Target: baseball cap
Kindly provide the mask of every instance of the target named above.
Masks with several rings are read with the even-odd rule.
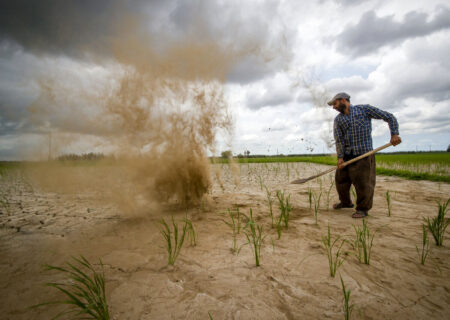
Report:
[[[326,103],[331,106],[332,106],[337,99],[345,99],[349,100],[350,98],[350,97],[347,93],[343,92],[339,93],[338,93],[328,102]]]

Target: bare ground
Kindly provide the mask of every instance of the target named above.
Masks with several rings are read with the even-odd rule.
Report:
[[[222,185],[217,177],[204,205],[186,210],[173,205],[151,206],[132,213],[112,203],[98,201],[99,195],[91,192],[57,193],[33,187],[17,172],[2,178],[0,187],[9,204],[0,207],[0,292],[2,299],[0,314],[2,319],[50,319],[58,310],[58,306],[31,310],[27,306],[58,298],[56,290],[44,287],[43,283],[60,279],[59,275],[42,271],[42,264],[61,265],[72,256],[85,255],[92,263],[101,258],[105,266],[108,299],[113,319],[208,319],[208,312],[216,319],[343,319],[340,277],[330,278],[327,259],[321,244],[321,237],[326,234],[329,223],[332,234],[351,239],[354,235],[352,224],[362,223],[351,218],[352,210],[327,210],[327,192],[332,176],[303,185],[288,185],[289,180],[307,176],[328,167],[312,164],[253,164],[240,166],[239,185],[235,185],[228,165],[216,165]],[[351,293],[351,303],[355,304],[353,319],[445,319],[450,313],[450,240],[447,232],[443,247],[436,247],[432,241],[430,257],[423,267],[419,262],[416,247],[421,245],[422,217],[430,217],[437,214],[437,201],[447,199],[450,194],[450,185],[423,181],[410,181],[398,178],[378,176],[373,209],[367,219],[370,229],[376,231],[370,266],[362,264],[350,253],[339,271]],[[251,246],[244,246],[238,256],[231,253],[232,238],[231,231],[223,222],[225,210],[237,206],[246,214],[250,207],[267,236],[261,252],[261,267],[255,267]],[[158,233],[155,222],[171,214],[180,221],[186,213],[192,220],[198,235],[198,246],[185,245],[174,267],[168,267],[163,237]],[[262,184],[272,191],[283,188],[290,195],[293,208],[289,229],[283,231],[281,239],[277,241],[275,229],[271,229],[266,194]],[[319,193],[321,184],[323,192],[317,226],[309,208],[308,187]],[[392,216],[388,217],[384,194],[388,190],[393,194]],[[336,191],[331,188],[329,205],[337,201]],[[280,211],[274,201],[274,212],[277,217]],[[239,235],[239,245],[245,242],[244,235]]]

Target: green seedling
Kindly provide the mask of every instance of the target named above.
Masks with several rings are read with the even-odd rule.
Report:
[[[264,182],[261,174],[258,173],[257,175],[259,183],[260,189],[262,191],[264,186]]]
[[[321,190],[318,196],[317,195],[315,192],[313,193],[314,207],[314,213],[315,223],[317,226],[318,222],[318,214],[320,207],[320,202],[322,194],[322,192]]]
[[[180,252],[184,242],[188,227],[188,222],[187,224],[186,220],[180,232],[177,222],[176,224],[172,215],[172,231],[171,229],[164,219],[161,219],[160,224],[158,227],[160,232],[163,236],[166,241],[166,247],[168,254],[168,264],[173,266]]]
[[[100,271],[97,271],[91,263],[81,255],[79,259],[72,256],[73,262],[66,262],[66,267],[60,267],[49,265],[45,265],[46,271],[56,271],[66,276],[66,281],[50,282],[44,285],[57,289],[65,297],[60,300],[41,303],[33,306],[30,308],[36,308],[48,305],[64,305],[68,308],[62,311],[51,319],[56,319],[70,315],[70,319],[86,319],[109,320],[110,318],[106,296],[104,268],[101,260],[99,261]]]
[[[290,203],[290,195],[289,195],[285,197],[284,191],[277,190],[276,195],[279,202],[280,214],[280,220],[284,223],[284,227],[288,228],[289,227],[289,223],[290,213],[292,209],[292,207]]]
[[[192,222],[191,220],[187,218],[187,216],[186,215],[185,222],[187,224],[187,228],[186,230],[188,239],[189,239],[191,247],[192,246],[196,246],[197,244],[197,235]]]
[[[358,259],[361,263],[363,262],[368,265],[370,264],[371,253],[375,231],[372,235],[365,219],[362,222],[362,227],[357,226],[353,225],[355,232],[356,237],[352,245],[356,255]]]
[[[391,208],[392,210],[391,197],[389,189],[387,192],[386,190],[385,196],[387,204],[388,214],[389,218],[391,215]]]
[[[450,218],[446,218],[447,208],[450,202],[450,197],[447,201],[442,203],[438,202],[438,215],[430,220],[430,218],[424,219],[430,232],[432,233],[434,239],[437,246],[442,246],[445,232],[450,222]]]
[[[350,189],[353,203],[356,203],[357,199],[357,196],[356,191],[354,186],[352,185]]]
[[[250,207],[250,216],[246,218],[248,218],[248,222],[244,231],[245,234],[249,244],[251,245],[254,254],[256,266],[260,266],[261,247],[266,236],[263,236],[263,227],[255,222],[253,218],[252,210]]]
[[[272,192],[269,191],[267,187],[268,186],[265,186],[267,199],[269,207],[269,213],[271,220],[271,228],[274,228],[275,226],[274,222],[273,207],[273,203]]]
[[[346,240],[342,240],[338,235],[333,241],[331,233],[330,228],[328,224],[328,232],[326,236],[322,236],[322,243],[326,252],[328,258],[329,266],[330,276],[334,278],[337,270],[342,264],[346,259],[342,256],[346,254],[341,250]]]
[[[345,286],[344,282],[341,276],[340,277],[342,287],[343,295],[343,309],[345,320],[349,320],[351,317],[352,311],[353,313],[354,305],[352,304],[350,304],[350,300],[351,290],[347,290]]]
[[[416,245],[416,249],[419,257],[420,264],[424,265],[427,257],[429,253],[430,245],[428,238],[428,234],[426,225],[422,224],[422,231],[423,229],[422,238],[422,247],[420,251]]]
[[[330,204],[330,194],[332,189],[334,185],[334,180],[332,180],[330,185],[327,191],[327,210],[329,210]]]
[[[289,164],[290,163],[286,162],[286,173],[288,181],[290,178],[290,171]]]
[[[240,250],[241,250],[242,246],[238,247],[237,242],[237,235],[240,234],[240,233],[243,228],[242,223],[242,218],[243,214],[241,214],[238,207],[236,207],[236,211],[235,212],[231,210],[228,209],[228,215],[230,218],[230,222],[223,220],[224,223],[231,228],[232,232],[233,239],[232,246],[232,252],[236,254],[239,254]]]

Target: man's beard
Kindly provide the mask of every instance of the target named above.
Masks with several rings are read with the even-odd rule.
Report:
[[[341,104],[340,102],[336,108],[340,113],[344,114],[345,112],[346,106],[345,104],[341,102]]]

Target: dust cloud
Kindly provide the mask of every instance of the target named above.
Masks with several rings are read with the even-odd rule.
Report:
[[[135,207],[139,201],[175,202],[187,205],[198,203],[211,186],[211,167],[208,155],[215,154],[216,137],[220,131],[232,137],[233,123],[224,91],[226,75],[237,56],[242,56],[244,51],[237,52],[208,40],[187,39],[161,47],[128,24],[126,30],[122,29],[113,42],[114,59],[102,85],[86,86],[86,82],[64,84],[56,78],[38,79],[41,86],[41,95],[30,107],[30,120],[44,128],[49,117],[64,117],[65,125],[53,133],[53,147],[81,144],[80,140],[89,139],[114,156],[114,161],[99,161],[83,165],[87,169],[54,161],[36,166],[30,175],[37,182],[56,191],[94,190],[128,208]],[[47,141],[38,150],[47,150]],[[53,150],[52,155],[57,156],[59,150]],[[64,137],[62,142],[57,143],[59,137]]]

